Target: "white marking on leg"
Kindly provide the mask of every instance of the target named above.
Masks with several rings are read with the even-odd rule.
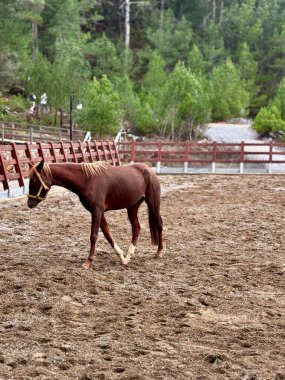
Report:
[[[137,246],[135,246],[131,243],[129,247],[127,255],[131,255],[130,256],[134,255],[136,247]]]
[[[124,258],[124,253],[122,249],[115,243],[114,245],[114,249],[117,254],[120,258],[121,262],[125,265],[128,263],[128,259],[127,261],[125,257]]]
[[[126,257],[127,261],[129,261],[134,254],[135,252],[136,246],[135,246],[131,243],[128,250]]]

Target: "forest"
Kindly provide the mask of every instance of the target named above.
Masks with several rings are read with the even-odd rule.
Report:
[[[285,0],[69,0],[0,0],[0,105],[3,110],[1,120],[25,122],[25,111],[30,105],[28,94],[34,94],[38,104],[43,93],[47,94],[49,112],[44,112],[36,123],[59,124],[58,115],[69,117],[71,100],[74,107],[73,115],[76,125],[95,132],[99,136],[113,136],[123,126],[136,134],[167,139],[196,139],[207,122],[251,118],[255,129],[262,134],[279,131],[285,135]]]

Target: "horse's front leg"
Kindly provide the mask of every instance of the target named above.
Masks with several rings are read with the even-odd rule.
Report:
[[[83,263],[82,267],[87,268],[85,269],[91,268],[93,260],[95,259],[96,254],[95,247],[98,236],[98,232],[101,221],[102,216],[102,212],[98,210],[96,210],[96,211],[92,213],[92,221],[90,239],[90,252],[88,257],[87,260]]]

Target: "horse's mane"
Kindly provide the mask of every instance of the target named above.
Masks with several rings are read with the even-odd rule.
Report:
[[[44,162],[44,165],[42,171],[47,177],[52,177],[52,174],[48,163]],[[38,164],[34,164],[36,165],[33,165],[29,172],[29,178],[32,178],[33,174],[36,169]]]
[[[90,163],[84,163],[84,162],[80,164],[84,173],[87,178],[89,177],[98,176],[107,170],[110,166],[110,164],[104,161],[96,161],[98,162]]]
[[[81,168],[87,178],[89,177],[98,176],[107,170],[110,166],[110,164],[104,161],[96,161],[98,162],[90,163],[80,163]],[[47,177],[51,178],[52,176],[51,170],[49,164],[45,162],[42,171]],[[29,174],[29,178],[33,178],[32,177],[37,167],[37,164],[30,169]]]

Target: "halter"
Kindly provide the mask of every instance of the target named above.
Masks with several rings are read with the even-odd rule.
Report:
[[[47,193],[42,197],[40,196],[43,189],[49,191],[50,189],[45,183],[42,178],[40,174],[36,169],[36,167],[34,167],[34,170],[41,184],[41,187],[40,187],[38,192],[37,195],[33,195],[27,194],[28,198],[31,198],[39,200],[40,202],[45,200],[46,198]]]

